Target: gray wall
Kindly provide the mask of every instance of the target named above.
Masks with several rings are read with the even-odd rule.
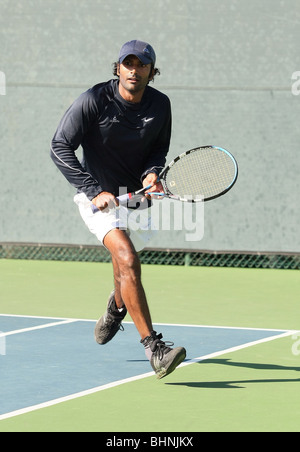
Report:
[[[173,132],[169,160],[179,153],[198,145],[215,144],[229,149],[238,160],[240,173],[238,182],[231,192],[220,199],[204,204],[204,238],[195,242],[185,242],[185,231],[163,231],[151,244],[156,247],[264,251],[300,251],[299,234],[299,130],[300,97],[292,94],[292,74],[300,69],[299,49],[300,35],[300,19],[299,0],[154,0],[133,0],[126,2],[119,0],[57,0],[0,0],[0,70],[6,74],[6,95],[0,95],[0,142],[1,192],[0,241],[89,244],[98,243],[82,223],[72,199],[74,192],[49,159],[49,145],[59,120],[72,101],[88,87],[112,77],[111,63],[117,59],[119,48],[125,41],[136,38],[148,41],[155,47],[160,74],[153,86],[170,96],[173,109]]]

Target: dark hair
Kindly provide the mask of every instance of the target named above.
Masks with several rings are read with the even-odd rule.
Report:
[[[151,68],[149,76],[153,71],[153,76],[151,80],[153,83],[154,81],[154,76],[159,75],[160,75],[160,71],[157,67],[156,69],[153,64],[151,64]],[[113,75],[119,77],[117,73],[117,69],[119,64],[121,64],[118,62],[114,62],[113,65]]]

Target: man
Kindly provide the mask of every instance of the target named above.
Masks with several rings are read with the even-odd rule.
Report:
[[[148,213],[148,204],[151,204],[151,192],[162,192],[162,187],[157,177],[165,163],[170,141],[171,129],[171,109],[168,97],[147,85],[159,71],[155,67],[156,56],[152,46],[145,42],[134,40],[122,45],[114,74],[117,78],[93,87],[81,95],[66,112],[60,123],[52,141],[51,156],[54,162],[66,178],[78,190],[74,200],[78,205],[82,217],[88,227],[109,251],[112,259],[115,287],[109,298],[106,312],[98,321],[95,328],[95,339],[100,344],[104,344],[111,340],[121,327],[121,323],[128,311],[141,337],[141,342],[145,348],[145,352],[157,377],[161,378],[173,371],[185,359],[186,353],[183,347],[171,348],[162,341],[162,335],[156,333],[153,329],[149,308],[141,281],[141,267],[137,252],[144,248],[151,234],[147,223],[149,219],[146,214],[138,229],[134,223],[134,214],[144,206],[144,212]],[[122,192],[130,192],[150,186],[138,209],[134,211],[128,207],[119,206],[117,196]],[[83,151],[83,162],[78,161],[75,152],[81,144]],[[92,210],[93,204],[99,209],[95,214]]]

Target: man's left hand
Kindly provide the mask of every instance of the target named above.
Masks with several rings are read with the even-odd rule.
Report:
[[[155,192],[164,193],[163,187],[161,183],[157,180],[159,179],[157,174],[153,173],[149,173],[145,178],[143,181],[143,187],[151,186],[148,190],[147,188],[147,192],[144,196],[148,199],[162,199],[163,197],[164,196],[151,195],[151,192]]]

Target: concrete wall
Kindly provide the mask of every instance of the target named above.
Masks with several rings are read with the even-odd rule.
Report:
[[[238,160],[240,172],[237,184],[227,195],[204,205],[204,235],[201,240],[186,242],[186,231],[163,231],[151,244],[156,247],[220,250],[283,251],[300,251],[299,232],[299,189],[300,97],[292,93],[293,74],[299,70],[300,14],[299,0],[161,0],[124,2],[120,0],[59,0],[0,0],[0,71],[5,74],[6,90],[0,90],[0,208],[0,241],[90,244],[98,243],[82,223],[72,199],[74,192],[49,159],[49,144],[62,114],[80,93],[96,83],[112,78],[112,64],[117,58],[120,46],[127,40],[138,38],[150,42],[156,50],[161,75],[155,79],[154,86],[170,96],[173,110],[173,131],[169,160],[181,152],[198,145],[215,144],[229,149]]]

